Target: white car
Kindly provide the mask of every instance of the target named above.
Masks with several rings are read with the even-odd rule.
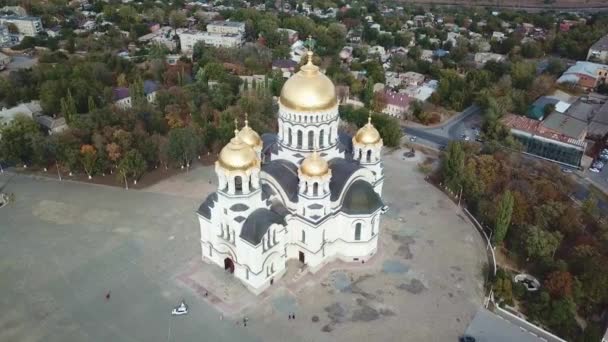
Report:
[[[463,140],[468,142],[469,140],[470,142],[470,137],[469,136],[465,136],[464,135]]]
[[[588,170],[595,173],[599,173],[600,171],[600,170],[594,167],[592,167]]]
[[[188,307],[183,300],[182,301],[178,306],[173,309],[171,314],[175,316],[184,315],[186,315],[188,312]]]
[[[409,140],[412,142],[415,142],[417,138],[416,136],[411,136]]]

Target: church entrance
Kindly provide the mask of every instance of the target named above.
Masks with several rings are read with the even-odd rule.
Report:
[[[224,264],[225,270],[229,271],[231,274],[234,273],[235,267],[233,260],[230,258],[225,258],[224,260]]]
[[[299,253],[299,260],[303,265],[305,262],[305,255],[301,250]]]

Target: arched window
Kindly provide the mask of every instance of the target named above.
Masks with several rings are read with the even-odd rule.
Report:
[[[302,143],[303,138],[303,134],[301,130],[298,130],[297,135],[297,148],[302,148],[302,147],[303,141]]]
[[[358,152],[358,160],[361,160],[362,158],[362,151],[360,148]]]
[[[371,162],[371,159],[372,151],[370,150],[367,151],[367,155],[366,159],[367,157],[367,162]]]
[[[324,130],[322,129],[321,128],[319,136],[319,140],[318,147],[321,148],[324,146]]]
[[[291,128],[288,128],[288,145],[291,146],[292,144],[292,132]]]
[[[305,238],[306,238],[305,234],[305,230],[302,230],[301,235],[301,242],[304,243],[306,242]]]
[[[309,131],[308,134],[308,149],[313,149],[314,145],[314,133],[313,131]]]
[[[242,177],[240,176],[236,176],[234,180],[235,184],[235,191],[239,192],[242,191]]]
[[[313,194],[314,196],[318,196],[319,185],[318,182],[314,182],[313,187]]]
[[[357,241],[359,241],[361,237],[361,224],[360,222],[355,225],[355,234],[354,239]]]

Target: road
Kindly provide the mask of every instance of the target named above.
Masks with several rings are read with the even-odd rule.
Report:
[[[475,126],[479,127],[481,123],[481,119],[480,115],[482,109],[474,104],[442,124],[431,128],[404,126],[402,128],[404,133],[409,136],[413,136],[417,137],[417,143],[434,148],[439,148],[446,145],[451,141],[461,139],[463,134],[468,136],[473,140],[475,136],[473,128]]]

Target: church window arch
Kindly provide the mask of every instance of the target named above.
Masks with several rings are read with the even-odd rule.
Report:
[[[241,176],[235,176],[234,180],[235,184],[235,191],[240,192],[243,190],[243,181]]]
[[[312,130],[308,132],[308,149],[313,149],[314,145],[314,133]]]
[[[355,241],[359,241],[361,238],[361,226],[362,226],[360,222],[357,222],[355,226],[354,239]]]
[[[301,233],[301,242],[304,243],[306,242],[306,239],[305,230],[302,230]]]
[[[323,140],[324,142],[324,129],[321,129],[320,132],[319,136],[319,140],[318,144],[319,148],[322,148],[324,145]]]
[[[375,229],[376,217],[375,215],[372,219],[371,226],[371,235],[372,237],[375,236]]]
[[[330,126],[329,135],[328,135],[330,146],[333,142],[332,137],[332,130]]]
[[[367,158],[367,162],[371,162],[371,157],[372,153],[371,149],[368,149],[366,155],[367,153],[366,160]]]
[[[290,128],[288,128],[288,145],[291,146],[292,144],[292,129]]]
[[[303,132],[300,130],[298,130],[297,133],[297,148],[302,148],[303,140]]]
[[[314,196],[318,196],[319,192],[319,186],[318,182],[314,182],[313,185],[313,194]]]
[[[358,159],[361,160],[362,158],[362,150],[360,149],[358,149]]]

